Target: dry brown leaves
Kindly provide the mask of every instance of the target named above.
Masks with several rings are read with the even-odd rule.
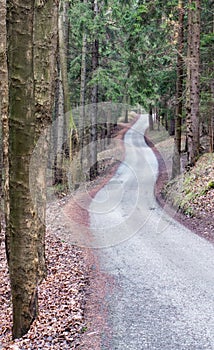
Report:
[[[39,305],[40,311],[38,319],[34,322],[28,334],[19,340],[11,342],[11,328],[12,324],[11,319],[11,307],[9,281],[4,250],[4,243],[1,244],[0,258],[1,262],[0,279],[0,303],[1,307],[0,334],[0,349],[36,349],[77,349],[81,342],[81,336],[85,330],[84,316],[85,298],[85,290],[89,282],[88,277],[88,268],[85,261],[83,251],[77,248],[62,242],[53,235],[48,232],[46,242],[47,251],[48,269],[47,277],[41,285],[39,289]]]

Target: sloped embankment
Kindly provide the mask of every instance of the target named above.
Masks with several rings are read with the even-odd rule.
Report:
[[[186,216],[196,218],[204,223],[204,235],[211,234],[214,236],[214,224],[213,220],[214,214],[214,154],[205,154],[200,157],[195,166],[188,171],[185,172],[175,179],[170,181],[162,190],[162,193],[165,199]]]
[[[184,170],[182,174],[174,180],[170,180],[171,176],[171,172],[173,148],[173,138],[169,136],[167,132],[161,127],[160,131],[156,130],[151,132],[147,131],[146,136],[150,142],[159,162],[159,169],[160,175],[156,185],[156,196],[160,203],[166,208],[166,204],[172,206],[176,209],[177,213],[173,216],[180,222],[198,234],[213,242],[214,244],[214,223],[213,219],[214,215],[214,154],[207,153],[202,155],[197,162],[195,166],[187,171]],[[186,154],[182,153],[182,164],[185,165]],[[166,172],[165,176],[161,176],[161,172]]]

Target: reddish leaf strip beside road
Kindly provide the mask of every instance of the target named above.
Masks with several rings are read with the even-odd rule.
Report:
[[[64,224],[60,208],[63,207],[74,223],[83,225],[88,230],[89,215],[86,209],[90,203],[90,199],[110,180],[120,163],[113,160],[104,169],[101,177],[90,183],[87,190],[91,197],[85,196],[85,192],[78,191],[67,198],[51,204],[48,209],[48,220],[46,240],[46,254],[48,266],[48,275],[39,288],[39,305],[40,311],[38,319],[34,322],[28,334],[22,338],[13,342],[11,338],[12,316],[11,300],[8,271],[6,261],[3,232],[0,238],[0,303],[1,307],[0,328],[0,349],[26,350],[30,349],[37,350],[52,349],[56,350],[67,349],[87,349],[99,350],[101,337],[103,330],[107,329],[105,312],[104,297],[107,290],[112,286],[113,282],[99,272],[99,264],[92,250],[85,248],[79,248],[62,241]],[[131,124],[126,124],[121,126],[117,134],[118,139],[122,139]],[[120,148],[121,160],[123,159],[123,148]],[[90,240],[90,232],[88,231],[88,237]],[[82,201],[83,206],[78,205]],[[117,144],[121,147],[122,143]]]

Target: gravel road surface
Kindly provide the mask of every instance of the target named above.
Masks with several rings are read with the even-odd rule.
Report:
[[[102,271],[111,276],[115,282],[112,291],[106,298],[106,302],[108,310],[108,323],[111,333],[103,336],[103,349],[120,350],[156,350],[214,350],[214,246],[210,243],[196,235],[175,221],[162,210],[156,202],[153,191],[158,169],[156,158],[150,148],[146,145],[143,135],[148,125],[147,116],[143,115],[127,133],[124,140],[126,151],[126,157],[113,178],[109,182],[95,197],[90,206],[90,215],[91,231],[94,238],[93,245],[97,250]],[[108,338],[109,346],[105,343]]]

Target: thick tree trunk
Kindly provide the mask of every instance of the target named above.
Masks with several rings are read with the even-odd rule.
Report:
[[[47,139],[40,145],[38,153],[39,163],[35,164],[30,163],[32,155],[42,130],[50,123],[52,115],[53,96],[55,80],[55,72],[56,66],[55,62],[56,54],[57,32],[56,34],[58,8],[56,3],[51,0],[46,1],[45,3],[29,0],[24,3],[20,0],[11,0],[8,10],[8,32],[9,38],[8,57],[9,79],[10,83],[9,94],[9,100],[10,108],[9,112],[10,124],[9,137],[10,187],[9,191],[10,211],[9,223],[7,230],[9,237],[9,267],[13,307],[13,338],[18,338],[24,335],[37,315],[38,309],[37,300],[37,293],[38,285],[45,273],[44,241],[45,229],[45,174],[47,147]],[[35,167],[34,177],[29,181],[30,172],[34,172]],[[31,188],[33,184],[34,194],[32,197]]]
[[[37,315],[38,260],[38,253],[36,245],[37,237],[36,209],[32,202],[29,185],[29,168],[30,160],[35,144],[35,134],[36,130],[34,116],[34,87],[33,64],[33,46],[34,0],[28,1],[24,4],[20,1],[11,1],[11,7],[13,10],[8,13],[9,55],[9,75],[10,87],[9,91],[10,115],[9,150],[10,174],[9,185],[10,213],[8,229],[9,243],[9,268],[11,285],[13,308],[13,338],[20,337],[28,331],[30,325]]]
[[[188,155],[188,162],[190,166],[194,165],[198,157],[199,153],[199,90],[199,79],[200,57],[200,0],[192,1],[194,0],[189,0],[188,17],[188,43],[187,66],[187,79],[186,96],[187,126],[187,133]]]
[[[184,62],[183,57],[184,33],[184,15],[183,0],[179,0],[178,5],[179,15],[179,19],[178,26],[179,24],[178,35],[178,43],[177,66],[177,73],[176,96],[176,100],[175,123],[175,130],[174,145],[174,149],[172,163],[172,178],[173,178],[179,175],[181,171],[181,163],[180,159],[181,147],[181,132],[182,122],[183,100],[183,66]]]

